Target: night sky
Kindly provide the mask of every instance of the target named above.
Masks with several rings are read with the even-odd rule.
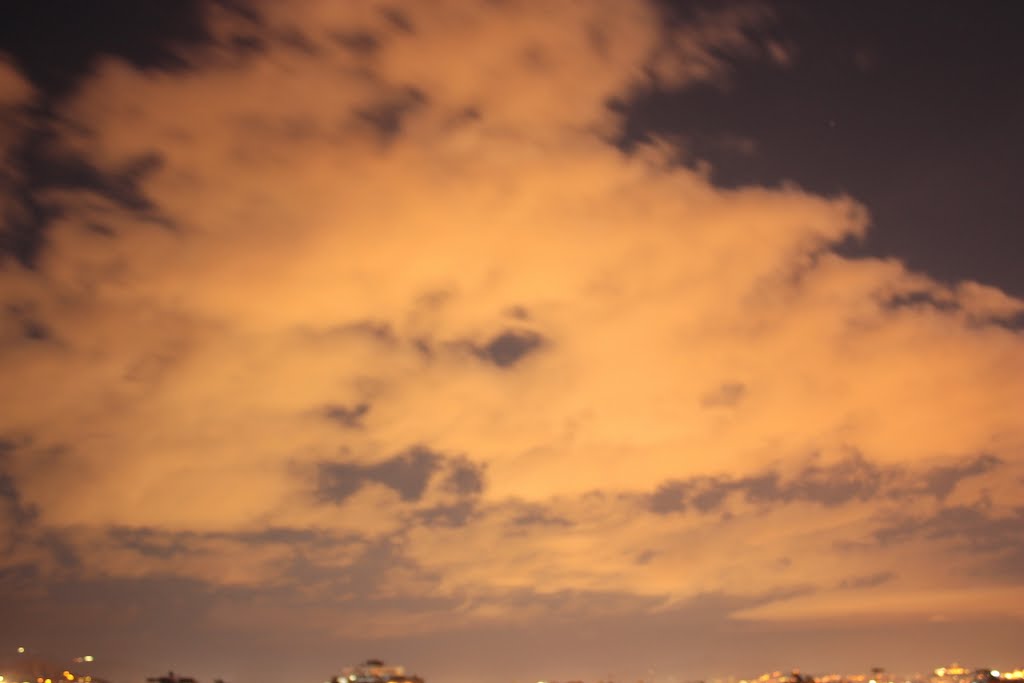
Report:
[[[0,674],[18,667],[17,646],[57,664],[91,653],[93,673],[127,683],[171,669],[209,683],[316,683],[369,656],[403,664],[432,683],[519,683],[567,679],[668,682],[796,668],[811,672],[924,671],[952,662],[1003,668],[1024,665],[1024,61],[1024,4],[1011,2],[672,2],[480,0],[12,1],[0,8]]]

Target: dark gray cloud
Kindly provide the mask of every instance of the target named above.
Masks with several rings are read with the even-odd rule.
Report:
[[[148,527],[114,527],[107,531],[108,537],[118,545],[127,548],[145,556],[161,559],[166,559],[189,552],[188,540],[193,538],[193,534],[172,533]]]
[[[511,519],[512,524],[517,527],[541,526],[558,527],[569,527],[573,525],[572,521],[564,517],[552,513],[541,505],[535,504],[517,504],[522,510]]]
[[[66,184],[91,190],[125,208],[139,213],[141,218],[147,218],[152,222],[166,224],[166,220],[160,217],[156,206],[143,190],[145,182],[165,165],[165,161],[161,155],[155,152],[150,152],[136,157],[115,172],[107,173],[102,172],[84,160],[71,157],[42,159],[39,163],[48,163],[56,185]]]
[[[970,460],[950,465],[938,466],[923,474],[923,489],[940,501],[945,499],[956,487],[959,483],[965,479],[985,474],[1003,463],[1002,459],[990,454],[982,454]]]
[[[784,479],[778,472],[770,471],[738,479],[723,477],[699,477],[687,480],[672,480],[662,483],[647,499],[647,506],[653,513],[664,514],[683,512],[691,507],[702,513],[714,512],[722,508],[730,495],[737,494],[750,503],[762,504],[808,502],[830,507],[858,501],[904,496],[929,495],[942,501],[964,480],[987,473],[1003,463],[999,458],[986,454],[946,465],[937,466],[920,473],[909,473],[900,467],[881,467],[870,462],[854,450],[845,458],[829,466],[814,464],[806,466],[790,479]]]
[[[520,362],[524,357],[540,348],[544,342],[544,338],[538,334],[530,331],[516,330],[508,330],[496,336],[483,347],[473,347],[477,356],[502,368],[509,368]]]
[[[231,36],[228,42],[229,47],[237,54],[241,56],[246,56],[252,54],[261,54],[267,52],[268,48],[267,41],[257,35],[244,33]]]
[[[466,525],[473,517],[477,510],[477,504],[475,500],[464,500],[448,505],[439,505],[422,511],[417,514],[417,519],[427,526],[434,527],[461,527]]]
[[[0,439],[0,516],[9,519],[18,533],[37,518],[38,512],[33,506],[23,501],[15,479],[10,470],[10,459],[18,445],[12,440]],[[10,539],[12,543],[15,539]]]
[[[270,527],[257,531],[247,531],[212,534],[216,537],[226,538],[254,544],[271,543],[297,544],[304,543],[335,543],[341,540],[352,540],[350,539],[340,539],[334,535],[318,529],[286,527]]]
[[[371,481],[383,484],[395,490],[405,502],[414,502],[420,499],[434,473],[439,470],[444,457],[421,446],[415,446],[376,465],[360,465],[348,463],[324,462],[319,464],[317,475],[317,497],[324,502],[340,503],[356,492],[365,482]]]
[[[648,503],[651,510],[659,514],[665,514],[685,511],[687,506],[687,495],[690,487],[687,482],[679,481],[670,481],[662,484],[649,498]]]
[[[427,97],[425,93],[415,88],[405,88],[388,97],[355,112],[357,118],[365,123],[370,124],[385,141],[389,141],[393,139],[401,132],[404,120],[410,115],[427,104]]]
[[[5,212],[0,230],[0,265],[9,257],[28,268],[35,268],[41,251],[47,242],[47,233],[54,221],[63,215],[63,209],[46,195],[51,190],[85,190],[110,201],[133,215],[138,221],[174,230],[174,223],[160,211],[143,190],[144,182],[164,164],[163,158],[154,152],[139,155],[118,169],[104,172],[84,158],[67,151],[55,155],[44,134],[26,134],[24,144],[16,150],[15,159],[20,178],[12,194],[20,210]],[[112,229],[100,223],[91,223],[84,226],[92,232],[113,238],[117,235]]]
[[[696,487],[690,499],[691,504],[699,511],[705,513],[714,511],[720,508],[726,497],[736,486],[713,478],[700,479],[700,485]],[[756,480],[743,480],[750,484],[756,484]],[[737,483],[743,485],[743,481]]]
[[[340,534],[318,529],[286,527],[270,527],[256,531],[216,532],[173,531],[154,527],[113,526],[106,530],[107,539],[115,545],[157,561],[205,555],[220,546],[217,542],[239,543],[256,548],[274,546],[287,548],[291,559],[282,569],[281,580],[301,583],[303,579],[300,569],[310,563],[316,563],[316,558],[326,549],[334,554],[339,546],[357,547],[364,542],[358,535]],[[47,547],[58,563],[79,562],[75,557],[67,558],[71,547],[62,546],[62,538],[49,539]]]
[[[341,503],[359,490],[365,480],[369,478],[364,469],[360,466],[341,463],[321,463],[318,465],[316,491],[317,498],[322,502]]]
[[[363,426],[362,418],[370,411],[370,405],[364,402],[349,406],[337,404],[331,404],[324,407],[323,413],[325,417],[342,427],[349,429],[361,429]]]
[[[399,339],[390,323],[381,320],[365,319],[332,324],[321,327],[301,326],[295,330],[296,334],[306,341],[319,344],[324,343],[329,344],[356,340],[371,341],[385,347],[393,347],[399,343]]]
[[[785,484],[772,477],[763,489],[753,488],[748,489],[748,499],[755,500],[790,502],[799,501],[815,502],[827,506],[839,505],[854,500],[864,501],[877,497],[887,474],[878,467],[868,462],[858,452],[829,467],[811,466],[806,468],[792,480]]]
[[[1005,516],[995,516],[990,513],[990,504],[984,500],[972,506],[960,505],[941,508],[931,515],[923,517],[905,517],[877,529],[873,535],[878,544],[883,546],[916,538],[948,542],[954,548],[968,552],[990,553],[1024,548],[1024,506],[1015,508],[1013,513]]]
[[[72,570],[79,569],[82,565],[79,553],[73,545],[61,534],[57,532],[44,532],[38,539],[39,546],[46,551],[56,567],[62,570]]]
[[[992,514],[990,502],[985,498],[973,505],[943,507],[931,515],[899,518],[880,527],[873,534],[874,545],[884,546],[918,539],[924,539],[944,544],[950,552],[962,554],[964,558],[977,560],[968,573],[985,579],[1016,582],[1024,580],[1024,506],[1015,508],[1011,513],[1003,515]],[[871,542],[850,547],[859,552],[872,548]]]
[[[397,32],[409,35],[415,34],[415,28],[409,17],[404,13],[395,8],[387,7],[379,9],[382,15]]]
[[[901,293],[884,299],[880,302],[882,307],[889,310],[929,308],[942,312],[950,312],[959,310],[960,306],[951,295],[947,298],[939,298],[934,293],[925,291],[917,291],[913,292]]]
[[[39,509],[34,505],[26,502],[21,494],[15,477],[10,471],[10,457],[20,445],[11,440],[0,439],[0,526],[6,533],[0,536],[0,551],[10,557],[18,557],[23,553],[27,556],[34,556],[38,559],[23,563],[14,563],[14,579],[29,571],[34,575],[39,574],[41,568],[36,565],[39,557],[48,557],[51,565],[65,571],[77,569],[82,565],[73,546],[57,531],[47,529],[40,524]],[[38,551],[38,555],[28,552],[32,548]]]
[[[458,496],[457,502],[441,504],[418,512],[416,516],[417,520],[428,526],[455,527],[465,526],[477,513],[479,496],[485,488],[485,465],[474,462],[463,456],[449,459],[446,465],[447,473],[443,481],[443,489]]]
[[[25,338],[34,341],[44,341],[52,338],[52,332],[46,325],[36,320],[28,319],[23,324],[23,334]]]
[[[23,339],[31,341],[46,341],[55,339],[51,329],[39,316],[34,306],[29,303],[9,303],[5,308],[4,313],[14,328],[20,331],[20,335]]]
[[[530,313],[526,307],[519,305],[508,307],[504,313],[511,318],[522,321],[528,321],[530,318]]]
[[[485,483],[484,478],[485,466],[471,461],[461,456],[453,461],[448,475],[445,480],[445,488],[461,496],[469,496],[478,494],[483,491]]]
[[[415,501],[420,499],[431,477],[440,467],[443,457],[421,446],[414,446],[405,452],[379,464],[369,468],[369,477],[396,490],[404,501]]]

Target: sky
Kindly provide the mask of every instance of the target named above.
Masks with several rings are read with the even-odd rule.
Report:
[[[172,669],[205,681],[314,683],[370,656],[401,664],[433,683],[497,683],[582,679],[669,683],[798,667],[809,672],[924,671],[952,662],[1004,668],[1024,665],[1024,312],[1023,163],[1020,3],[796,3],[473,0],[232,0],[162,3],[15,0],[0,9],[0,640],[0,667],[17,668],[16,646],[55,663],[91,653],[94,673],[121,683]]]

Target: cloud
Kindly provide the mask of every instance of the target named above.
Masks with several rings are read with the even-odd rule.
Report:
[[[510,367],[516,364],[525,356],[537,349],[544,343],[540,336],[530,332],[505,331],[496,336],[483,347],[475,349],[475,353],[480,357],[502,368]]]
[[[484,467],[474,463],[465,458],[460,458],[455,460],[446,479],[446,487],[461,496],[468,496],[482,493],[485,485]]]
[[[412,447],[406,451],[374,465],[368,466],[358,466],[342,463],[325,462],[319,464],[318,470],[317,495],[322,500],[333,502],[342,502],[358,490],[364,481],[376,481],[394,490],[404,502],[416,502],[422,497],[430,479],[439,466],[441,456],[422,447]]]
[[[999,458],[990,454],[983,454],[966,462],[937,466],[925,473],[924,480],[926,490],[940,500],[949,496],[960,482],[967,478],[982,475],[1003,464]]]
[[[23,174],[18,165],[16,155],[23,136],[29,128],[28,108],[34,101],[36,94],[32,86],[17,70],[5,54],[0,53],[0,221],[0,265],[12,255],[18,257],[23,239],[20,229],[24,222],[26,209],[15,190],[23,180]]]
[[[29,83],[18,71],[5,54],[0,62],[0,107],[9,108],[14,108],[22,106],[30,101],[33,96],[33,88]]]
[[[647,499],[651,511],[660,514],[686,511],[690,506],[702,513],[719,511],[734,492],[747,503],[762,504],[809,502],[831,507],[859,500],[910,498],[927,494],[941,502],[953,492],[960,483],[986,473],[1003,464],[999,458],[986,454],[932,467],[920,472],[908,472],[899,466],[881,467],[870,462],[856,451],[823,467],[815,456],[788,480],[783,481],[778,471],[769,470],[738,479],[725,476],[702,476],[687,480],[671,480],[660,485]]]
[[[324,413],[326,417],[344,428],[354,429],[362,427],[362,417],[371,409],[368,403],[359,403],[351,407],[333,404],[329,405],[324,408]]]
[[[665,32],[655,7],[642,3],[469,3],[441,3],[263,3],[245,15],[210,6],[211,44],[188,53],[188,68],[161,74],[109,59],[60,107],[54,149],[105,179],[41,192],[37,200],[59,209],[33,268],[6,264],[1,271],[0,391],[15,398],[0,417],[0,433],[21,445],[8,456],[4,476],[35,520],[4,522],[36,538],[20,556],[51,578],[67,571],[40,540],[52,533],[78,555],[88,577],[182,577],[219,586],[284,586],[309,598],[361,576],[392,602],[360,613],[376,634],[429,631],[441,611],[458,624],[520,619],[601,594],[612,608],[669,609],[706,595],[728,595],[744,618],[783,618],[826,611],[920,614],[929,597],[953,594],[978,613],[1002,614],[1017,584],[962,588],[970,562],[933,563],[948,547],[922,520],[987,497],[994,519],[1008,519],[1024,460],[1021,332],[1006,324],[1024,303],[981,284],[946,287],[891,260],[844,258],[831,248],[867,230],[868,212],[849,197],[818,197],[794,187],[721,189],[656,142],[627,153],[607,142],[620,121],[610,102],[655,83],[691,84],[727,78],[731,56],[769,59],[755,33],[769,17],[761,10],[704,13]],[[910,520],[888,532],[915,542],[879,547],[872,535],[897,509]],[[841,583],[888,573],[895,578],[854,591]],[[277,612],[270,598],[250,605],[248,616]],[[883,602],[911,585],[921,592]],[[365,568],[393,564],[386,577]]]
[[[893,579],[896,576],[891,572],[879,572],[873,574],[844,579],[839,583],[838,588],[851,589],[872,588],[883,584]]]
[[[1021,523],[1024,519],[1024,508],[1019,507],[1007,515],[992,515],[987,509],[990,505],[942,507],[925,518],[908,517],[876,530],[874,535],[880,545],[903,541],[916,537],[921,537],[954,543],[956,549],[972,552],[988,552],[1005,550],[1018,551],[1024,546],[1024,527]]]

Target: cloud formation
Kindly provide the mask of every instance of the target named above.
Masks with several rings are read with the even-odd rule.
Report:
[[[868,230],[868,213],[851,198],[814,196],[795,187],[720,189],[657,142],[627,153],[608,142],[619,121],[611,103],[655,82],[680,86],[727,77],[729,58],[789,61],[756,36],[767,14],[730,8],[666,28],[652,5],[616,2],[546,4],[451,1],[439,3],[266,2],[251,15],[210,6],[211,44],[185,54],[190,67],[167,74],[107,60],[61,106],[51,154],[81,161],[121,190],[50,189],[37,199],[59,210],[32,269],[8,259],[0,270],[0,391],[11,399],[0,420],[5,445],[0,490],[6,565],[31,563],[44,577],[184,577],[220,586],[288,586],[331,595],[342,582],[368,604],[362,621],[331,625],[389,635],[433,629],[440,610],[452,625],[528,619],[581,595],[579,610],[668,609],[709,594],[735,597],[737,617],[765,619],[891,614],[932,618],[937,598],[974,615],[1020,617],[1022,583],[979,575],[979,566],[1022,548],[1015,497],[1024,475],[1024,347],[1014,321],[1024,303],[978,283],[945,286],[889,260],[843,258],[831,248]],[[0,63],[0,108],[30,96],[16,74]],[[999,541],[948,559],[967,534]],[[254,615],[284,610],[278,603],[253,603]],[[359,583],[360,566],[387,566]]]

